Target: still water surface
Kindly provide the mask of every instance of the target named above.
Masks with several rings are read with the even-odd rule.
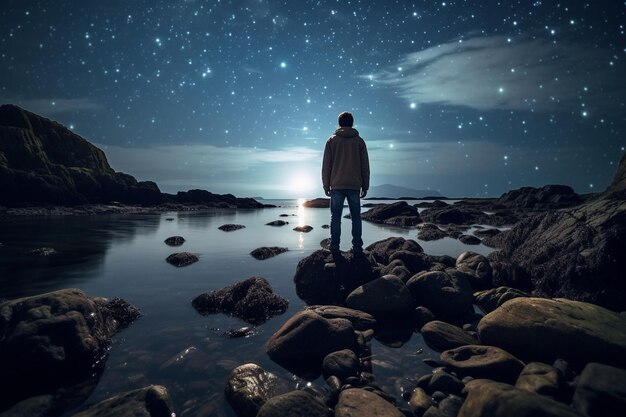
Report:
[[[14,298],[71,287],[79,288],[91,296],[121,297],[139,308],[145,316],[116,335],[103,372],[96,388],[87,401],[92,404],[116,393],[154,384],[164,385],[169,388],[178,416],[236,416],[223,397],[223,390],[230,371],[240,364],[252,362],[292,380],[295,387],[306,383],[275,364],[265,354],[264,343],[279,326],[305,304],[295,294],[293,277],[298,261],[318,249],[321,241],[330,235],[322,226],[329,223],[329,209],[312,209],[300,207],[301,200],[266,201],[280,207],[257,210],[218,210],[202,212],[177,212],[148,215],[110,215],[42,218],[16,217],[0,220],[0,298]],[[248,325],[241,320],[220,314],[203,317],[192,308],[190,301],[198,294],[217,289],[255,275],[267,278],[275,292],[291,301],[288,311],[258,327],[255,334],[247,338],[229,339],[221,335],[226,331]],[[420,334],[408,333],[404,344],[372,341],[372,370],[378,385],[400,398],[399,380],[430,371],[421,359],[438,356],[423,344]],[[446,238],[433,242],[418,241],[428,254],[457,256],[466,249],[487,255],[491,249],[482,245],[466,246],[457,240]],[[363,239],[366,245],[394,235],[417,240],[417,230],[363,223]],[[168,254],[187,250],[199,255],[200,261],[187,267],[176,268],[164,262]],[[286,246],[290,251],[267,260],[258,261],[248,254],[259,246]],[[23,252],[40,247],[54,247],[58,254],[40,259],[24,256]],[[342,226],[342,250],[350,249],[350,220],[344,219]],[[172,235],[181,235],[187,240],[182,247],[170,248],[162,242]],[[227,223],[243,224],[246,228],[232,232],[221,232],[217,227]],[[271,227],[264,224],[277,219],[288,220],[289,226]],[[314,227],[310,233],[294,232],[293,227],[307,224]],[[323,380],[318,378],[312,385],[323,388]]]

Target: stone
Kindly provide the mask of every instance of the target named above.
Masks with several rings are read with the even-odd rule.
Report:
[[[347,295],[357,287],[376,278],[373,269],[374,261],[364,256],[356,256],[352,253],[342,253],[334,257],[329,250],[320,249],[299,261],[297,265],[294,280],[297,295],[308,304],[343,304]]]
[[[271,258],[280,254],[288,251],[288,248],[284,247],[279,247],[275,246],[273,247],[260,247],[253,250],[250,254],[252,256],[258,260],[263,260]]]
[[[439,391],[443,392],[447,394],[453,394],[460,395],[464,387],[464,385],[460,379],[449,373],[442,370],[434,371],[429,383],[428,388],[429,392]]]
[[[272,373],[253,363],[249,363],[237,367],[231,372],[225,390],[225,398],[239,417],[255,417],[262,405],[272,397],[286,393],[290,390],[289,383]]]
[[[235,224],[225,224],[218,227],[219,230],[227,232],[230,232],[242,229],[246,227],[245,225]]]
[[[466,277],[466,275],[454,269],[449,268],[444,271],[423,272],[414,276],[408,281],[406,285],[415,300],[417,305],[426,307],[434,313],[436,317],[445,320],[452,320],[462,318],[473,311],[472,300],[473,302],[471,287]]]
[[[330,208],[330,198],[316,198],[316,199],[305,201],[302,205],[303,207],[312,208]]]
[[[7,301],[0,303],[0,366],[3,376],[0,380],[0,410],[31,396],[52,393],[59,388],[86,381],[101,370],[104,361],[100,361],[110,347],[110,339],[120,329],[127,326],[140,316],[140,312],[122,299],[91,298],[78,289],[64,289],[49,293]]]
[[[436,319],[433,313],[427,308],[422,306],[418,306],[414,311],[413,315],[416,326],[416,329],[421,329],[426,324]]]
[[[274,293],[268,281],[262,277],[255,276],[221,289],[201,294],[192,300],[192,306],[202,315],[221,313],[232,315],[254,325],[262,324],[273,316],[282,314],[288,309],[289,301]]]
[[[496,228],[487,228],[489,229],[476,230],[472,233],[476,236],[480,238],[493,237],[501,233],[501,230],[500,230]]]
[[[293,229],[295,231],[306,233],[310,232],[312,229],[313,231],[313,227],[309,225],[305,225],[301,226],[298,226]]]
[[[426,241],[432,241],[441,239],[445,237],[448,237],[448,233],[440,228],[436,225],[431,223],[424,223],[418,227],[418,239]]]
[[[433,405],[431,398],[422,388],[418,387],[411,393],[411,396],[409,402],[409,406],[411,410],[415,415],[420,416],[430,407]]]
[[[271,398],[265,402],[258,412],[257,417],[300,417],[304,416],[311,417],[328,417],[329,413],[329,409],[320,399],[304,390],[293,391],[280,395]]]
[[[366,251],[374,258],[374,260],[385,265],[390,263],[390,257],[395,251],[402,250],[418,253],[423,253],[423,249],[416,241],[409,239],[408,240],[401,237],[389,237],[389,238],[373,243],[366,247]]]
[[[448,323],[436,320],[427,323],[421,328],[420,332],[425,342],[434,350],[441,351],[452,349],[466,345],[476,345],[480,344],[479,340],[474,336],[462,329],[458,327]]]
[[[563,379],[560,371],[550,365],[539,362],[531,362],[526,365],[518,377],[514,387],[556,399],[559,395],[563,385]]]
[[[516,388],[510,385],[483,379],[477,379],[466,383],[467,396],[458,413],[458,417],[509,417],[513,416],[520,417],[582,417],[582,415],[566,405],[543,396]]]
[[[281,220],[277,220],[266,223],[266,225],[271,226],[276,226],[278,227],[283,226],[289,224],[289,222]]]
[[[405,417],[404,414],[393,405],[382,398],[378,395],[359,388],[344,389],[340,394],[338,402],[335,408],[335,417],[374,417],[378,416],[393,417]]]
[[[441,362],[448,368],[462,376],[471,376],[475,378],[486,378],[501,382],[514,383],[524,367],[524,363],[509,353],[497,347],[492,346],[472,345],[467,345],[455,349],[447,350],[441,353],[440,358]]]
[[[402,226],[411,226],[422,222],[419,214],[417,208],[411,206],[405,201],[401,201],[395,203],[378,205],[360,215],[363,220],[375,223],[381,223],[392,224]]]
[[[395,317],[403,316],[413,311],[414,307],[414,302],[409,291],[404,283],[398,277],[391,275],[386,275],[358,287],[349,294],[346,300],[347,307],[363,311],[370,314],[376,318]]]
[[[577,384],[573,399],[574,407],[583,414],[590,417],[617,417],[623,415],[626,405],[626,370],[597,363],[590,363],[586,365],[581,374]]]
[[[473,252],[467,251],[462,253],[457,257],[455,265],[458,270],[466,274],[471,285],[474,291],[481,290],[493,287],[492,276],[492,269],[489,260],[484,256]]]
[[[335,376],[343,381],[352,376],[356,376],[359,371],[359,360],[355,353],[352,350],[345,349],[327,354],[322,363],[323,374],[325,378],[329,378],[331,376]]]
[[[424,415],[423,417],[457,417],[463,402],[461,398],[455,395],[449,395],[440,401],[437,408],[431,406]]]
[[[327,319],[333,319],[340,318],[349,320],[352,324],[355,330],[359,331],[363,331],[375,328],[377,323],[376,319],[371,315],[362,311],[340,306],[328,305],[315,305],[303,307],[314,312]]]
[[[357,351],[357,338],[350,320],[339,318],[327,319],[310,310],[302,310],[291,317],[271,336],[266,345],[266,351],[270,358],[285,368],[298,370],[299,367],[321,369],[323,359],[330,353],[345,349]]]
[[[391,263],[397,260],[402,261],[403,265],[414,275],[420,272],[428,270],[430,268],[431,264],[429,257],[425,254],[408,250],[401,249],[393,252],[389,257],[389,262]]]
[[[500,347],[526,361],[535,361],[551,363],[559,357],[573,364],[583,365],[591,361],[622,367],[626,367],[626,318],[599,306],[583,302],[563,299],[524,298],[520,297],[508,301],[481,319],[478,325],[478,332],[483,343]]]
[[[507,301],[519,297],[530,297],[530,294],[514,288],[502,286],[477,292],[474,293],[474,301],[485,313],[489,313],[499,307]]]
[[[164,243],[169,246],[181,246],[185,241],[185,239],[181,236],[172,236],[165,239]]]
[[[458,240],[467,245],[477,245],[481,243],[481,241],[478,237],[471,235],[463,234],[458,237]]]
[[[167,389],[163,386],[156,385],[152,385],[147,387],[116,395],[91,406],[84,410],[73,415],[72,417],[124,417],[128,416],[145,417],[170,417],[175,415]]]
[[[166,259],[167,262],[177,267],[182,267],[187,266],[199,261],[199,257],[197,255],[187,252],[181,252],[177,253],[174,253],[168,256]]]

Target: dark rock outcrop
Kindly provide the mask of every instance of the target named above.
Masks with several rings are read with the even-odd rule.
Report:
[[[329,305],[323,305],[315,306],[306,306],[305,309],[312,311],[327,319],[333,319],[340,318],[349,320],[352,324],[355,330],[362,331],[374,328],[376,326],[377,322],[375,318],[366,312],[345,307]]]
[[[581,198],[571,187],[564,185],[547,185],[541,188],[529,187],[524,187],[506,192],[497,200],[496,204],[515,209],[525,209],[540,210],[555,209],[573,206],[581,202]]]
[[[406,284],[418,306],[424,306],[434,313],[436,317],[445,321],[458,319],[472,312],[472,289],[465,274],[455,269],[448,268],[444,271],[423,272],[416,275],[409,280]]]
[[[345,349],[339,351],[333,352],[327,355],[324,359],[322,364],[323,374],[325,378],[329,378],[331,376],[337,376],[341,381],[345,381],[349,377],[356,376],[359,370],[359,361],[357,355],[351,350]]]
[[[262,247],[254,249],[250,254],[250,255],[259,260],[263,260],[271,258],[280,254],[288,251],[288,248],[284,247],[278,247]]]
[[[375,223],[381,223],[400,226],[413,226],[422,222],[419,214],[417,208],[411,206],[405,201],[401,201],[395,203],[376,206],[361,215],[362,219],[368,221]]]
[[[225,224],[218,227],[219,230],[227,232],[230,232],[238,230],[245,228],[245,226],[244,225],[236,224]]]
[[[593,417],[617,417],[622,415],[626,406],[626,370],[596,363],[590,363],[583,369],[575,391],[573,400],[575,408],[586,416]]]
[[[165,239],[164,243],[169,246],[181,246],[185,241],[185,239],[181,236],[172,236]]]
[[[304,225],[302,226],[298,226],[292,229],[294,230],[294,231],[306,233],[311,232],[309,231],[313,230],[313,227],[309,225]]]
[[[490,214],[485,213],[482,209],[465,204],[454,204],[456,205],[439,208],[428,208],[421,212],[420,215],[423,221],[438,224],[451,224],[460,225],[483,224],[495,226],[500,226],[514,224],[519,220],[517,216],[507,210],[499,210]]]
[[[256,417],[300,417],[304,416],[311,417],[328,417],[329,413],[328,408],[320,398],[304,390],[293,391],[273,397],[266,401],[259,411]]]
[[[492,277],[492,269],[489,261],[485,256],[469,251],[467,251],[462,253],[457,257],[455,265],[458,270],[466,274],[469,281],[474,291],[490,288],[493,286]]]
[[[175,195],[165,195],[167,201],[184,204],[195,204],[209,207],[226,208],[257,209],[265,207],[265,205],[251,198],[240,198],[230,194],[215,194],[205,190],[196,189],[185,191],[180,191]]]
[[[304,206],[302,207],[313,208],[329,208],[330,206],[330,198],[316,198],[316,199],[305,201],[302,205]]]
[[[90,298],[78,289],[65,289],[40,295],[7,301],[0,304],[0,367],[4,376],[0,379],[0,410],[27,397],[52,393],[60,388],[88,380],[104,361],[101,360],[110,345],[110,338],[119,329],[126,326],[139,316],[139,311],[121,299]]]
[[[269,226],[274,226],[278,227],[283,226],[289,224],[288,222],[281,220],[275,220],[265,224]]]
[[[248,363],[237,367],[230,374],[225,390],[225,396],[228,402],[235,411],[238,417],[255,417],[263,404],[273,397],[279,395],[289,392],[289,383],[271,372],[266,371],[258,365],[252,363]]]
[[[420,331],[426,343],[432,348],[438,351],[450,350],[465,345],[476,345],[480,344],[479,340],[474,336],[461,328],[448,323],[436,320],[434,320],[425,324]]]
[[[116,395],[91,406],[84,410],[71,416],[74,417],[123,417],[127,416],[146,417],[170,417],[175,415],[168,391],[164,386],[152,385],[147,387]]]
[[[485,378],[501,382],[514,383],[524,367],[524,363],[506,351],[494,346],[470,345],[466,345],[460,347],[442,352],[440,358],[444,365],[462,376],[470,376],[476,378]]]
[[[167,262],[177,267],[182,267],[187,266],[199,261],[199,257],[197,255],[187,252],[181,252],[177,253],[174,253],[168,256],[166,259]]]
[[[530,297],[530,294],[524,292],[513,288],[501,286],[499,287],[481,291],[474,293],[474,299],[476,304],[486,313],[488,313],[494,310],[509,300],[519,297]]]
[[[526,365],[520,374],[515,384],[516,388],[522,389],[531,392],[546,396],[555,399],[560,396],[564,385],[564,380],[561,371],[550,365],[539,362],[531,362]]]
[[[363,389],[355,388],[350,388],[341,391],[338,402],[335,408],[335,417],[374,417],[378,416],[393,417],[404,417],[403,413],[393,405],[378,395]]]
[[[199,295],[192,300],[192,305],[200,314],[205,315],[219,313],[229,314],[255,325],[263,323],[273,316],[284,313],[287,309],[289,302],[285,299],[274,293],[268,281],[264,278],[255,276],[224,288]]]
[[[1,105],[0,110],[0,205],[13,206],[45,204],[74,205],[88,203],[104,203],[112,201],[135,204],[156,204],[163,201],[163,196],[155,183],[149,181],[139,182],[130,175],[114,171],[108,163],[104,152],[62,125],[12,105]]]
[[[363,311],[370,314],[378,319],[388,317],[402,317],[410,314],[414,308],[414,302],[409,291],[404,283],[397,277],[393,275],[385,275],[356,288],[349,294],[346,300],[346,305],[350,308]]]

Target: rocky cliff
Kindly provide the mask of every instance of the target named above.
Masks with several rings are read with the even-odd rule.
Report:
[[[161,202],[163,198],[157,185],[152,181],[140,182],[130,175],[114,171],[110,166],[103,151],[58,123],[32,113],[13,105],[2,105],[0,109],[0,204],[10,206],[46,204],[72,205],[87,203],[103,203],[114,201],[126,203],[151,204]]]

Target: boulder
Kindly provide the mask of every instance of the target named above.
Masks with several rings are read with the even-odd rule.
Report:
[[[262,324],[270,318],[285,312],[289,304],[287,300],[274,293],[268,281],[262,277],[255,276],[218,290],[205,293],[195,297],[192,301],[192,306],[202,315],[218,313],[230,314],[254,325]]]
[[[626,317],[592,304],[576,301],[560,299],[524,298],[520,297],[508,301],[498,308],[481,319],[478,325],[478,330],[483,343],[500,347],[524,360],[551,363],[558,358],[562,358],[574,364],[582,365],[593,361],[622,367],[626,366]]]
[[[349,294],[346,300],[347,307],[363,311],[370,314],[376,318],[395,317],[405,316],[410,313],[415,308],[414,303],[410,293],[405,284],[397,277],[393,275],[386,275],[358,287]]]
[[[355,255],[350,252],[340,254],[334,257],[328,250],[320,249],[299,261],[294,278],[297,295],[308,304],[343,304],[348,293],[357,287],[376,278],[373,268],[376,264],[368,257]]]
[[[218,227],[218,229],[222,231],[229,232],[238,230],[242,229],[246,227],[245,225],[237,224],[225,224]]]
[[[423,249],[421,247],[416,241],[409,239],[408,240],[401,237],[389,237],[389,238],[376,242],[366,247],[366,251],[373,257],[375,261],[386,265],[390,263],[389,257],[396,251],[403,250],[418,253],[423,253]]]
[[[591,417],[615,417],[622,416],[626,407],[626,370],[597,363],[589,363],[583,370],[577,384],[573,400],[575,408],[585,415]]]
[[[430,380],[428,384],[428,392],[440,391],[446,394],[451,394],[460,395],[464,387],[463,383],[460,379],[453,375],[443,370],[439,369],[434,371]]]
[[[313,227],[309,225],[305,225],[301,226],[298,226],[292,229],[295,231],[306,233],[311,232],[309,231],[313,230]]]
[[[444,271],[423,272],[414,276],[408,281],[406,285],[415,300],[417,305],[426,307],[434,313],[436,317],[445,320],[453,320],[461,318],[465,316],[473,311],[472,300],[472,292],[471,287],[465,274],[455,269],[448,268]]]
[[[456,268],[467,275],[469,281],[474,291],[490,288],[493,286],[492,279],[492,269],[489,260],[484,256],[474,252],[466,251],[459,255],[456,260]]]
[[[101,369],[103,363],[102,359],[110,346],[110,339],[117,330],[128,325],[140,316],[140,312],[122,299],[90,298],[78,289],[65,289],[44,294],[7,301],[0,304],[0,368],[3,376],[0,380],[0,410],[25,398],[53,392],[62,387],[88,380]]]
[[[423,271],[427,271],[431,267],[432,263],[429,258],[426,254],[408,250],[402,249],[397,250],[390,254],[389,259],[390,263],[396,260],[400,260],[403,264],[411,273],[413,275]]]
[[[417,387],[411,394],[409,401],[409,406],[411,410],[415,415],[420,416],[430,407],[433,405],[430,395],[425,392],[423,388]]]
[[[447,232],[441,229],[437,225],[430,223],[424,223],[418,227],[418,239],[426,241],[432,241],[441,239],[448,236]]]
[[[500,230],[496,228],[487,228],[489,229],[484,229],[476,230],[472,233],[476,236],[482,239],[485,238],[489,237],[493,237],[501,233],[501,230]]]
[[[311,417],[328,417],[329,410],[322,400],[308,392],[303,390],[293,391],[280,395],[271,398],[265,402],[258,412],[257,417],[300,417],[304,416]]]
[[[445,351],[441,353],[440,360],[444,365],[462,376],[471,376],[475,378],[487,378],[496,381],[515,383],[525,364],[509,353],[497,347],[492,346],[472,345],[467,345],[458,348]]]
[[[167,262],[177,267],[182,267],[187,266],[199,261],[199,257],[197,255],[187,252],[182,252],[178,253],[174,253],[168,256],[166,259]]]
[[[496,204],[517,209],[521,208],[533,210],[553,210],[573,206],[581,203],[581,198],[574,191],[571,187],[564,185],[547,185],[541,188],[529,187],[524,187],[506,192],[498,199]]]
[[[359,369],[359,360],[355,353],[351,350],[347,349],[343,349],[329,354],[325,357],[322,364],[323,374],[325,378],[329,378],[331,376],[337,376],[341,381],[345,381],[349,377],[358,375]]]
[[[417,208],[411,206],[405,201],[401,201],[395,203],[378,205],[361,214],[362,219],[368,221],[375,223],[381,223],[400,226],[413,226],[422,222],[419,214]]]
[[[501,286],[499,287],[481,291],[474,293],[474,301],[486,314],[494,310],[509,300],[519,297],[530,297],[530,294],[524,292],[510,287]]]
[[[141,417],[170,417],[175,415],[167,389],[163,386],[156,385],[152,385],[147,387],[116,395],[91,406],[84,410],[71,416],[74,417],[124,417],[128,416]]]
[[[268,259],[280,254],[288,251],[288,248],[284,247],[279,247],[273,246],[275,247],[261,247],[255,249],[249,254],[258,260],[263,260]]]
[[[321,367],[323,359],[330,353],[345,349],[357,351],[357,339],[352,324],[349,320],[340,318],[327,319],[310,310],[302,310],[294,315],[271,336],[266,345],[266,350],[271,359],[288,369],[309,368],[317,369]]]
[[[289,224],[288,222],[281,220],[275,220],[265,224],[271,226],[276,226],[278,227],[283,226]]]
[[[441,351],[452,349],[466,345],[476,345],[480,344],[479,340],[474,336],[462,329],[449,323],[435,320],[424,324],[420,331],[425,342],[434,350]]]
[[[341,391],[338,402],[335,408],[335,417],[374,417],[378,416],[393,417],[404,417],[404,414],[393,405],[376,394],[359,388],[351,388]]]
[[[448,395],[448,396],[439,401],[438,407],[431,406],[422,417],[457,417],[458,414],[464,400],[455,395]]]
[[[316,199],[305,201],[302,205],[303,207],[312,208],[330,208],[330,198],[316,198]]]
[[[555,399],[560,395],[564,383],[561,372],[553,366],[539,362],[531,362],[526,365],[520,374],[515,384],[515,387],[524,390],[546,396]]]
[[[270,372],[266,371],[258,365],[252,363],[248,363],[237,367],[231,372],[225,390],[225,395],[226,399],[236,413],[238,417],[255,417],[262,405],[272,397],[286,393],[290,390],[289,383]]]
[[[185,241],[185,239],[181,236],[172,236],[165,239],[164,243],[169,246],[181,246]]]
[[[477,245],[481,243],[481,241],[478,237],[471,235],[463,234],[458,237],[458,240],[467,245]]]
[[[355,330],[362,331],[375,328],[377,322],[375,318],[371,315],[362,311],[340,306],[326,305],[314,306],[306,306],[305,309],[312,311],[327,319],[333,319],[340,318],[349,320],[352,324]]]
[[[520,417],[581,417],[583,416],[566,405],[543,396],[516,388],[510,385],[483,379],[476,379],[466,384],[467,396],[459,412],[458,417],[509,417],[513,416]]]

